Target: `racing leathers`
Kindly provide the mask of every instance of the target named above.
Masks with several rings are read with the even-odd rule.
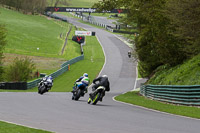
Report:
[[[81,76],[80,78],[76,80],[75,85],[73,88],[73,92],[76,88],[77,89],[81,87],[83,87],[85,90],[84,89],[85,93],[87,92],[87,88],[89,84],[89,78],[87,77]]]
[[[93,80],[94,86],[93,84],[92,90],[94,91],[100,86],[104,86],[105,87],[105,91],[110,91],[110,84],[108,78],[109,77],[105,77],[101,76]],[[98,80],[99,82],[96,84],[96,83]]]
[[[93,84],[92,90],[93,92],[89,94],[91,99],[93,100],[94,96],[96,95],[96,91],[95,90],[100,86],[106,87],[105,88],[105,90],[102,97],[103,98],[104,95],[105,97],[105,91],[110,91],[110,84],[108,78],[109,77],[102,75],[104,76],[101,76],[93,80],[94,86]],[[101,102],[103,100],[101,99],[100,99]],[[99,83],[96,83],[97,82]]]

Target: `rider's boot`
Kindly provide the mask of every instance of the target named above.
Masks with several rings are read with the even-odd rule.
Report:
[[[91,93],[90,92],[89,97],[92,101],[93,97],[93,94]]]
[[[88,104],[92,103],[91,102],[91,98],[88,99]]]
[[[102,102],[103,97],[102,96],[99,100]]]

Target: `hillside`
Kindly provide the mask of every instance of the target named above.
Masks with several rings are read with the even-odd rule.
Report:
[[[38,70],[46,73],[50,73],[58,69],[63,62],[67,60],[71,59],[80,55],[80,48],[78,45],[74,45],[75,43],[71,39],[74,33],[75,27],[68,23],[37,15],[26,15],[16,11],[3,8],[0,8],[0,23],[5,25],[7,32],[7,36],[6,38],[7,44],[4,51],[4,56],[5,56],[3,65],[6,67],[17,57],[21,58],[27,56],[33,60],[36,64]],[[70,28],[72,26],[72,31],[69,37],[68,44],[63,55],[60,54],[65,40],[66,35]],[[60,36],[62,33],[62,37]],[[65,51],[68,50],[68,52]]]
[[[7,30],[7,44],[5,49],[5,53],[12,53],[28,55],[32,55],[50,57],[57,57],[61,49],[64,42],[64,41],[59,38],[60,34],[62,33],[66,33],[68,29],[68,27],[64,27],[60,26],[53,21],[52,20],[48,20],[43,16],[24,15],[24,14],[15,11],[2,8],[0,8],[0,13],[1,11],[0,18],[1,16],[0,23],[4,24]]]
[[[154,76],[148,81],[148,84],[163,85],[200,85],[200,54],[185,62],[181,65],[175,66],[177,67],[169,68],[161,67],[157,69],[158,73],[157,71]]]
[[[16,56],[20,58],[27,56],[33,60],[36,64],[37,69],[40,73],[44,73],[49,74],[59,69],[61,64],[65,61],[76,57],[81,55],[80,50],[80,45],[73,41],[72,42],[72,37],[75,33],[76,27],[68,23],[41,16],[25,15],[21,13],[8,9],[0,8],[1,16],[0,23],[4,24],[7,30],[7,45],[5,49],[4,54],[3,64],[5,68],[12,63]],[[86,39],[86,45],[83,47],[84,51],[84,60],[70,66],[70,71],[62,75],[54,80],[54,87],[53,91],[71,91],[74,81],[84,73],[82,72],[86,72],[90,75],[91,79],[95,78],[101,69],[104,63],[104,54],[100,45],[95,36],[87,36]],[[65,51],[63,55],[60,54],[62,46],[63,46],[66,34],[69,30],[70,27],[72,27],[72,31],[70,33]],[[27,91],[37,91],[36,88]],[[60,38],[60,33],[64,34],[62,38]],[[81,31],[82,29],[77,28]]]

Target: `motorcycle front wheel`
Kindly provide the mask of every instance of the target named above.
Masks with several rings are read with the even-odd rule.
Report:
[[[74,95],[74,100],[76,100],[76,101],[80,98],[81,94],[81,90],[79,89],[78,89],[75,96]]]
[[[40,85],[38,88],[38,93],[42,95],[42,94],[46,92],[46,88],[45,85]]]

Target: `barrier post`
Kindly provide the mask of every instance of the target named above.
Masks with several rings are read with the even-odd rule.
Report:
[[[68,70],[70,70],[70,64],[68,64]]]

